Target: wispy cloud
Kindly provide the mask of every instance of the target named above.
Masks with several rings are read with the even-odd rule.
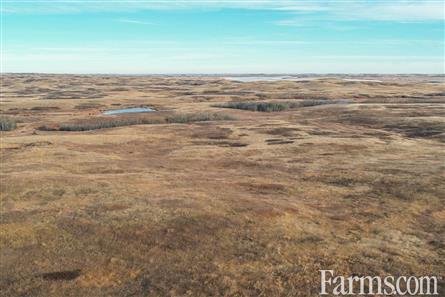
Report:
[[[445,41],[441,40],[425,39],[374,39],[350,41],[340,40],[303,40],[269,39],[259,39],[246,37],[244,38],[236,38],[216,40],[208,40],[205,45],[199,43],[195,40],[182,41],[172,40],[127,40],[125,46],[119,47],[113,46],[114,41],[103,41],[88,47],[76,46],[78,45],[64,47],[52,46],[33,47],[29,48],[24,45],[8,49],[13,52],[25,52],[29,51],[43,53],[43,52],[54,53],[93,53],[116,52],[128,53],[129,52],[149,52],[153,50],[171,51],[186,50],[190,50],[199,51],[203,49],[207,49],[214,50],[224,48],[224,50],[233,49],[237,51],[254,46],[283,48],[288,46],[294,48],[297,46],[301,48],[309,45],[332,46],[336,47],[346,43],[358,46],[372,46],[377,44],[380,46],[427,46],[431,48],[438,47],[444,47]]]
[[[115,21],[122,23],[134,24],[139,25],[154,25],[154,23],[145,21],[130,19],[118,19]]]
[[[395,5],[390,4],[374,7],[364,11],[364,16],[370,19],[379,20],[419,21],[428,20],[437,20],[437,21],[445,19],[444,8],[445,10],[445,3],[442,1],[426,1],[424,2],[412,2],[395,4]]]
[[[285,10],[300,11],[314,11],[323,9],[323,1],[316,0],[312,2],[295,0],[179,0],[177,1],[167,0],[84,0],[80,1],[76,0],[56,0],[52,1],[42,0],[3,0],[4,9],[18,13],[22,12],[29,13],[33,11],[36,13],[55,13],[101,11],[109,11],[130,12],[144,10],[161,10],[184,9],[194,9],[198,8],[209,9],[233,8],[256,9]]]
[[[49,52],[92,52],[101,51],[105,49],[103,48],[95,48],[77,47],[36,47],[31,49],[33,50],[31,51],[42,52],[40,51]]]
[[[445,5],[443,1],[388,1],[375,4],[361,4],[351,5],[350,9],[340,9],[333,12],[333,16],[341,19],[352,20],[360,20],[364,19],[378,21],[437,21],[445,19],[444,11]]]
[[[413,22],[438,21],[443,21],[445,17],[444,11],[445,5],[443,1],[430,1],[412,0],[408,1],[400,0],[395,1],[377,1],[373,2],[369,1],[341,1],[325,2],[324,4],[318,3],[323,7],[315,13],[309,14],[303,14],[299,11],[294,11],[294,16],[286,19],[281,20],[276,22],[277,25],[303,27],[310,26],[312,21],[362,21],[366,20],[371,21]],[[288,11],[292,12],[292,7],[288,7]],[[345,29],[340,26],[339,29]]]
[[[145,10],[202,9],[221,9],[228,8],[283,11],[297,14],[295,18],[281,21],[278,25],[298,25],[302,17],[313,15],[318,18],[336,20],[361,20],[384,21],[436,21],[445,19],[444,13],[445,3],[441,0],[414,0],[372,1],[358,0],[354,1],[338,0],[333,1],[325,0],[316,0],[312,1],[304,0],[235,0],[180,0],[176,1],[168,0],[123,0],[119,1],[109,0],[53,1],[3,0],[3,13],[73,13],[107,11],[134,12]],[[121,22],[147,25],[152,23],[129,19]]]
[[[119,1],[111,0],[94,0],[72,1],[64,0],[44,1],[38,0],[32,1],[26,0],[3,0],[3,13],[71,13],[107,11],[131,12],[144,10],[185,9],[214,9],[231,8],[265,10],[277,10],[305,14],[317,14],[327,18],[342,19],[365,19],[379,21],[412,21],[441,20],[445,19],[444,12],[444,2],[440,0],[414,0],[372,1],[358,0],[354,1],[338,0],[334,1],[324,0],[316,0],[312,1],[304,0],[236,0],[180,0],[176,1],[168,0],[123,0]],[[130,20],[130,22],[142,24],[144,21]]]

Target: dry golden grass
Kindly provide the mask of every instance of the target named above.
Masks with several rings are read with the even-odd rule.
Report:
[[[383,82],[352,82],[333,78],[321,80],[241,83],[212,78],[102,77],[27,75],[5,75],[1,113],[18,122],[15,130],[1,132],[1,178],[0,287],[3,296],[319,296],[319,269],[334,269],[338,274],[397,275],[443,275],[445,259],[444,116],[444,84],[429,83],[425,77],[383,78]],[[38,127],[102,119],[101,110],[150,105],[160,111],[143,117],[152,118],[181,114],[225,112],[238,120],[127,126],[81,132],[39,131]],[[348,105],[324,105],[271,113],[223,109],[212,106],[233,101],[321,99],[351,99]]]

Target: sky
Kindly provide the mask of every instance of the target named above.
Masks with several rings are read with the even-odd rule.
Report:
[[[444,0],[323,0],[144,0],[66,0],[62,1],[16,0],[1,0],[1,72],[87,73],[134,74],[263,73],[444,73]]]

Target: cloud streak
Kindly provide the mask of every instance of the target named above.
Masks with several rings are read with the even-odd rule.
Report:
[[[118,19],[115,21],[122,23],[132,24],[141,25],[154,25],[154,23],[150,22],[143,21],[139,20],[129,19]]]
[[[445,20],[445,16],[444,12],[445,6],[444,2],[440,1],[390,1],[384,2],[380,1],[374,2],[364,2],[339,1],[335,2],[324,3],[323,9],[318,11],[320,13],[302,14],[298,11],[287,10],[290,12],[294,12],[294,16],[290,18],[284,19],[276,22],[277,25],[303,27],[310,25],[310,21],[362,21],[366,20],[370,21],[401,22],[414,22],[437,21],[441,21]]]
[[[175,1],[167,0],[124,0],[120,1],[109,0],[55,1],[3,0],[3,13],[10,14],[40,14],[74,13],[97,12],[135,12],[149,10],[221,9],[273,10],[294,13],[299,16],[335,20],[361,20],[384,21],[437,21],[444,20],[444,2],[440,0],[406,0],[380,1],[366,1],[360,0],[354,1],[338,0],[332,1],[326,0],[322,1],[318,0],[311,1],[303,0],[230,0],[179,0]],[[297,17],[295,19],[283,20],[280,25],[297,25],[301,18]],[[129,19],[126,23],[143,24],[147,22]]]

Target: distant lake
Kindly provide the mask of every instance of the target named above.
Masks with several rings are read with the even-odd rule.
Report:
[[[136,107],[138,108],[134,108],[120,109],[104,111],[103,114],[106,115],[113,115],[127,113],[139,113],[152,112],[156,111],[154,109],[146,107]]]

